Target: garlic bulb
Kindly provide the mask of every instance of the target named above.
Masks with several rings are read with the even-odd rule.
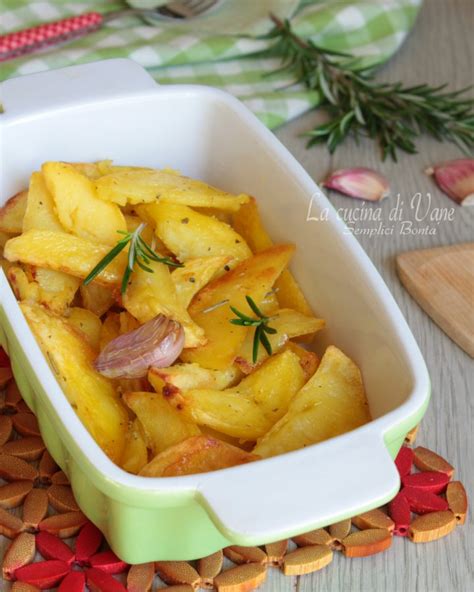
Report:
[[[107,378],[138,378],[146,376],[150,367],[169,367],[179,356],[184,346],[184,331],[181,324],[161,314],[134,330],[120,336],[108,343],[95,361],[95,369]]]
[[[379,201],[388,196],[389,192],[389,184],[386,178],[382,175],[373,170],[367,168],[360,167],[356,168],[342,169],[333,172],[322,184],[323,186],[337,191],[351,197],[371,201]]]
[[[441,163],[430,168],[425,171],[428,175],[433,175],[438,187],[457,203],[464,206],[469,205],[474,205],[474,159],[459,159]]]

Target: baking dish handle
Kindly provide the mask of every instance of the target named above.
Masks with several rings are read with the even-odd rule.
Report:
[[[35,114],[44,110],[59,109],[79,103],[97,102],[119,96],[126,96],[150,89],[156,88],[157,84],[143,68],[131,60],[118,58],[63,68],[10,79],[0,84],[0,99],[3,109],[2,119],[7,119],[12,116]]]
[[[380,434],[374,434],[367,426],[359,432],[353,432],[315,446],[292,453],[221,472],[206,475],[199,489],[201,500],[218,528],[227,539],[239,545],[255,545],[291,537],[332,523],[382,505],[395,496],[400,484],[398,473]]]

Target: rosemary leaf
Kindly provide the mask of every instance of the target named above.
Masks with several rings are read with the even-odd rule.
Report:
[[[116,231],[120,234],[124,236],[104,257],[93,269],[84,280],[82,284],[86,285],[93,281],[98,274],[105,269],[118,254],[129,244],[129,250],[127,258],[127,265],[121,283],[121,293],[124,294],[126,290],[131,276],[134,270],[135,264],[145,271],[151,273],[155,272],[149,266],[151,261],[162,263],[174,267],[182,267],[182,264],[174,262],[170,258],[159,256],[142,238],[141,233],[147,224],[141,223],[132,234],[124,231]]]
[[[271,320],[271,318],[264,315],[255,302],[248,294],[245,298],[249,306],[257,316],[257,318],[253,318],[240,311],[235,306],[230,306],[231,311],[238,317],[229,320],[230,323],[235,325],[247,327],[255,327],[255,330],[253,338],[252,357],[253,363],[257,363],[259,346],[261,343],[269,355],[272,355],[272,349],[271,344],[266,334],[273,334],[278,333],[276,329],[268,326],[268,324]]]
[[[252,358],[253,363],[256,363],[258,356],[259,345],[261,338],[262,332],[261,325],[260,325],[256,327],[253,341]]]
[[[125,248],[129,241],[121,241],[96,265],[85,279],[82,284],[87,285],[97,277],[121,251]]]
[[[259,339],[265,349],[269,355],[272,355],[272,348],[267,336],[264,331],[263,328],[265,327],[261,326],[258,328],[262,329],[259,334]]]

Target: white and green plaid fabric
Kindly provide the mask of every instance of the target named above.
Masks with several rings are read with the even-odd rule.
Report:
[[[35,54],[0,63],[0,80],[49,69],[115,57],[129,57],[145,67],[159,83],[194,83],[210,85],[224,89],[238,97],[269,127],[274,128],[317,104],[320,99],[317,93],[307,91],[301,86],[288,86],[291,81],[280,75],[270,77],[263,75],[278,68],[278,61],[251,56],[266,47],[267,41],[243,37],[239,33],[261,34],[271,29],[271,24],[267,16],[270,9],[282,17],[291,17],[296,32],[311,39],[321,46],[358,55],[368,65],[376,65],[388,59],[400,46],[415,22],[422,0],[220,0],[215,9],[193,21],[154,20],[152,25],[137,16],[126,16],[112,21],[101,30],[68,44]],[[128,3],[117,0],[0,0],[0,32],[4,33],[93,10],[105,13],[126,8]],[[164,0],[130,0],[129,5],[140,7],[163,4]]]

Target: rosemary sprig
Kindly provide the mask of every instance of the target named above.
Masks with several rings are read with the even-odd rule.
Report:
[[[406,87],[399,83],[377,83],[370,68],[361,68],[359,60],[350,55],[324,49],[316,45],[310,40],[305,40],[294,33],[289,22],[270,15],[276,27],[267,37],[274,40],[270,48],[264,52],[264,56],[280,58],[282,66],[277,72],[285,72],[292,76],[295,83],[303,83],[307,89],[319,92],[323,99],[321,106],[328,112],[329,120],[306,133],[310,138],[308,146],[324,143],[332,154],[348,136],[354,137],[357,143],[360,136],[367,136],[379,143],[384,161],[388,156],[397,161],[397,149],[410,153],[416,153],[415,139],[423,133],[429,134],[439,141],[449,141],[455,143],[464,152],[469,152],[474,146],[474,101],[460,97],[468,88],[453,92],[445,92],[446,85],[435,87],[424,84]]]
[[[130,243],[128,255],[127,264],[122,280],[121,287],[121,295],[125,293],[131,275],[136,264],[142,269],[150,273],[154,272],[149,266],[151,261],[159,262],[174,267],[182,267],[182,264],[178,263],[167,257],[162,257],[156,254],[154,250],[147,244],[141,236],[146,224],[142,223],[131,233],[123,231],[116,231],[124,237],[118,241],[117,245],[110,250],[92,270],[83,282],[84,286],[88,284],[111,263],[112,260]]]
[[[274,334],[278,331],[267,324],[273,319],[264,315],[260,310],[253,299],[248,294],[245,298],[249,306],[258,318],[253,318],[241,312],[233,306],[229,307],[238,318],[230,319],[230,323],[237,325],[248,327],[255,327],[252,352],[252,359],[253,363],[257,362],[259,346],[261,343],[269,355],[272,355],[272,346],[266,334]]]

